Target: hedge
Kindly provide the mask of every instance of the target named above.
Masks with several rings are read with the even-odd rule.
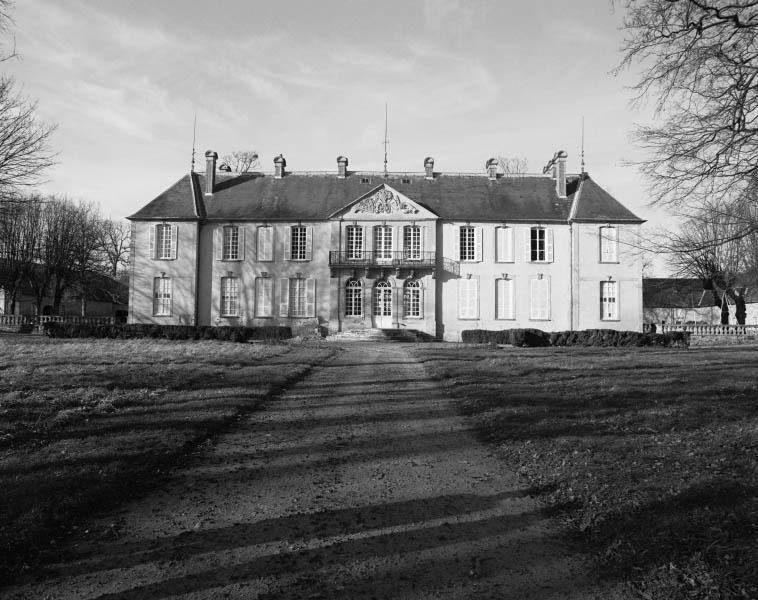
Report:
[[[286,326],[239,327],[224,326],[220,327],[200,326],[166,325],[142,324],[120,325],[90,325],[71,323],[64,323],[49,322],[43,324],[44,333],[49,337],[64,338],[100,338],[123,339],[145,338],[177,340],[219,340],[237,342],[246,342],[250,340],[274,341],[292,338],[291,328]]]
[[[669,347],[673,345],[680,345],[689,346],[690,332],[671,332],[663,334],[643,333],[632,331],[621,331],[605,329],[595,329],[579,331],[545,332],[538,329],[507,329],[505,330],[466,330],[462,332],[462,341],[468,343],[485,343],[508,344],[521,347],[560,346],[620,346],[624,347],[635,346],[658,346]]]

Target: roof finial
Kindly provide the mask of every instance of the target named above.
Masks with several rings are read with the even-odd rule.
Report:
[[[584,116],[582,116],[581,142],[581,174],[584,175],[585,171],[584,148]]]
[[[388,170],[387,147],[389,143],[388,136],[388,104],[389,103],[385,102],[385,125],[384,148],[384,177],[387,178],[388,174]]]
[[[196,131],[196,112],[194,113],[193,128],[193,140],[192,144],[191,163],[191,168],[190,173],[194,172],[195,162],[195,153]]]

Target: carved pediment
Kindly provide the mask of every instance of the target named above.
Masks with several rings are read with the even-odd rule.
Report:
[[[419,213],[419,209],[411,203],[400,197],[400,195],[389,188],[384,187],[374,193],[356,203],[350,212],[355,213],[388,214],[399,214],[410,215]]]

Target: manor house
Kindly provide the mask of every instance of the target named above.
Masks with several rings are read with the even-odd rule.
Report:
[[[219,325],[291,325],[295,331],[319,327],[330,332],[382,328],[414,329],[447,340],[459,340],[463,329],[534,328],[550,331],[595,328],[642,330],[642,263],[635,249],[642,221],[585,174],[567,175],[565,151],[556,152],[540,175],[503,175],[492,158],[482,174],[438,173],[430,156],[423,160],[424,171],[415,174],[349,171],[347,158],[339,156],[334,173],[290,171],[283,156],[274,158],[274,173],[229,173],[217,168],[217,153],[207,151],[205,173],[190,172],[132,216],[132,244],[129,321],[135,323]]]

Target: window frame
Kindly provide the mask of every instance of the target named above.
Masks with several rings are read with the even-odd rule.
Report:
[[[290,278],[288,290],[289,296],[288,316],[295,318],[307,318],[307,288],[306,279],[302,278]]]
[[[423,232],[421,226],[417,225],[405,225],[403,228],[403,254],[404,260],[418,261],[422,260],[423,254]]]
[[[289,252],[289,260],[301,262],[308,260],[308,227],[301,225],[294,225],[290,227]]]
[[[413,319],[424,319],[424,310],[423,301],[424,303],[423,285],[419,279],[409,279],[405,281],[403,292],[403,314],[404,318]]]
[[[619,292],[619,288],[618,281],[612,279],[608,280],[600,281],[600,321],[620,321]],[[613,306],[612,316],[606,316],[606,306]],[[611,288],[613,295],[611,296],[607,295],[606,289]]]
[[[364,295],[363,284],[361,280],[356,278],[349,278],[345,284],[345,318],[363,318],[363,313]]]
[[[153,278],[153,316],[162,317],[172,316],[173,310],[173,287],[171,277],[162,276]],[[167,289],[159,290],[158,282],[167,287]],[[165,312],[159,309],[164,308]]]
[[[235,318],[240,316],[240,311],[239,278],[233,275],[221,277],[220,288],[220,316],[226,318]],[[231,289],[226,288],[227,284],[231,284]]]
[[[271,225],[259,225],[256,230],[256,260],[259,262],[272,262],[274,259],[274,227]],[[265,230],[268,239],[267,243],[264,239],[263,230]],[[266,252],[262,252],[263,249]]]
[[[460,225],[458,233],[459,254],[458,258],[460,262],[476,262],[476,227],[468,225]]]
[[[619,231],[618,227],[611,225],[600,226],[598,230],[599,240],[599,263],[619,263]],[[613,236],[609,237],[603,233],[610,230],[613,231]],[[604,252],[607,248],[610,252]]]
[[[551,321],[551,287],[550,278],[542,276],[531,279],[530,284],[530,312],[529,321]],[[536,313],[535,292],[535,283],[540,281],[540,285],[545,285],[545,313]]]
[[[463,278],[459,279],[458,294],[458,320],[479,320],[479,311],[480,289],[478,276],[469,278]],[[465,299],[463,294],[472,294],[473,291],[473,301],[471,298]],[[464,308],[470,309],[464,312]]]
[[[495,262],[502,263],[515,263],[515,258],[514,242],[515,236],[513,227],[503,225],[495,227]],[[505,239],[501,241],[501,234],[505,235]]]
[[[240,245],[240,227],[237,225],[222,225],[221,244],[221,260],[226,261],[237,261],[241,260]]]
[[[364,227],[359,225],[347,225],[345,232],[346,256],[347,260],[364,260],[365,242]]]
[[[515,299],[515,283],[513,277],[500,277],[495,280],[495,320],[516,320]],[[501,312],[501,302],[502,292],[500,288],[501,284],[500,282],[508,282],[508,293],[510,297],[508,307],[509,305],[509,314],[505,317]]]
[[[274,316],[273,312],[274,302],[274,279],[270,277],[256,277],[255,282],[255,318],[269,318]],[[262,314],[266,312],[261,309],[266,306],[266,303],[261,301],[261,298],[266,296],[265,292],[268,291],[268,314]],[[268,286],[263,286],[265,282]],[[265,287],[269,288],[266,290]]]
[[[546,227],[536,226],[530,228],[529,232],[530,238],[530,262],[535,262],[542,263],[547,262],[547,243],[548,236]],[[542,258],[540,258],[540,252],[542,252]],[[540,234],[542,234],[542,238],[540,241]],[[542,245],[542,249],[540,249],[540,242]]]

